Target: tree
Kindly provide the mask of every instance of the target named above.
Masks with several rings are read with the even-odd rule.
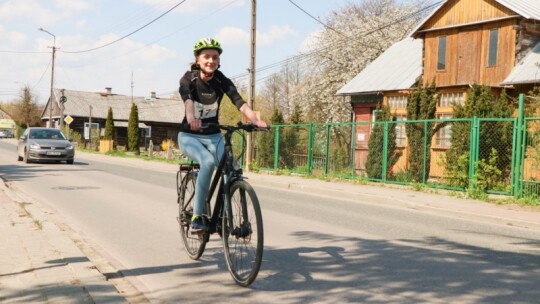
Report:
[[[408,142],[409,152],[409,173],[414,182],[424,182],[424,171],[429,175],[430,169],[431,149],[432,137],[439,128],[434,128],[433,123],[419,122],[410,122],[405,125]],[[435,116],[437,102],[435,81],[429,86],[421,84],[412,91],[407,101],[407,120],[411,121],[433,119]]]
[[[136,155],[140,153],[139,149],[139,145],[140,131],[139,126],[138,107],[134,102],[132,105],[128,122],[128,138],[126,144],[126,151],[131,152],[135,152]]]
[[[351,3],[341,9],[330,14],[325,23],[327,27],[315,36],[313,42],[313,52],[299,58],[304,64],[304,77],[297,87],[293,99],[300,102],[310,121],[317,122],[337,122],[350,121],[351,110],[349,97],[336,97],[336,92],[383,52],[394,43],[406,37],[422,17],[422,14],[412,14],[425,2],[407,3],[390,0],[365,0],[359,4]],[[339,136],[350,138],[350,134],[333,134],[334,137]]]
[[[258,149],[257,154],[257,163],[262,167],[273,167],[274,158],[275,142],[274,138],[275,134],[271,132],[260,132],[257,137],[257,145]],[[282,125],[284,121],[282,113],[276,108],[274,111],[270,121],[270,125]],[[279,147],[280,147],[279,155],[283,156],[287,154],[286,150],[280,148],[284,147],[283,142],[284,141],[282,136],[280,136]],[[274,128],[275,132],[279,132],[277,128]]]
[[[39,126],[41,122],[40,113],[40,108],[35,101],[36,99],[29,86],[24,86],[21,90],[20,99],[11,106],[7,106],[12,110],[9,110],[11,116],[15,120],[21,123],[24,128],[35,126]]]
[[[105,125],[105,128],[104,139],[109,140],[113,140],[114,134],[114,128],[113,111],[111,107],[109,107],[109,108]]]
[[[508,175],[510,169],[513,125],[509,122],[501,121],[482,121],[479,130],[479,144],[478,159],[480,163],[473,164],[478,168],[482,168],[488,165],[496,166],[501,172],[499,180],[490,179],[494,181],[488,185],[501,184],[503,178]],[[453,108],[455,118],[508,118],[512,117],[514,107],[504,88],[498,97],[494,96],[490,87],[481,85],[474,85],[468,92],[466,101],[464,105],[456,104]],[[469,186],[470,148],[470,141],[471,123],[456,123],[452,125],[451,146],[446,153],[446,177],[450,185],[458,187],[465,188]],[[483,176],[477,176],[476,180],[487,178]],[[483,173],[489,170],[482,170]],[[487,184],[483,182],[479,184]]]
[[[369,178],[379,179],[383,178],[383,174],[390,175],[393,167],[399,159],[401,155],[401,151],[398,151],[396,139],[397,135],[395,125],[391,123],[388,124],[387,135],[387,155],[383,154],[385,126],[385,122],[394,120],[391,116],[390,109],[386,106],[382,106],[377,109],[376,114],[376,121],[371,132],[368,144],[368,154],[366,162],[366,173]],[[387,170],[383,173],[383,161],[386,157]]]

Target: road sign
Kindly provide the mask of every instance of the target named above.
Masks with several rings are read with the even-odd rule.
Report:
[[[64,122],[68,125],[70,125],[73,121],[74,119],[69,115],[68,115],[64,118]]]

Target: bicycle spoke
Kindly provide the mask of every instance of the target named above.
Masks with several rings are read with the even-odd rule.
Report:
[[[223,224],[229,232],[224,238],[225,254],[228,266],[232,276],[239,285],[244,286],[250,285],[256,277],[258,273],[262,259],[263,243],[263,232],[262,217],[257,199],[254,190],[245,181],[238,181],[233,184],[231,188],[231,198],[230,202],[231,206],[227,215],[232,221],[228,218],[224,220]]]
[[[182,189],[182,192],[179,197],[179,221],[182,238],[187,253],[190,258],[195,260],[199,258],[204,251],[206,244],[206,238],[202,235],[191,235],[191,220],[193,213],[194,196],[195,190],[196,175],[187,173],[185,185]]]

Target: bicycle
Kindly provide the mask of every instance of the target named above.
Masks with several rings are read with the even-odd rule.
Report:
[[[185,248],[189,257],[194,260],[198,260],[202,255],[211,234],[218,233],[223,241],[225,258],[228,269],[235,282],[241,286],[247,287],[254,281],[258,274],[262,262],[264,241],[262,215],[258,199],[254,190],[245,180],[242,170],[234,159],[231,138],[234,132],[241,130],[249,132],[262,130],[253,125],[239,123],[235,126],[213,124],[203,124],[203,127],[218,127],[224,131],[223,136],[225,143],[224,153],[211,181],[208,197],[205,203],[206,215],[202,216],[209,230],[201,234],[194,234],[190,231],[194,200],[195,184],[199,167],[198,164],[180,164],[176,179],[178,196],[179,214],[177,219]],[[217,187],[219,186],[212,213],[210,208],[213,195]]]

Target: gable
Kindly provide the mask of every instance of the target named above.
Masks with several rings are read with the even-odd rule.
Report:
[[[473,23],[499,19],[518,15],[516,13],[500,4],[494,0],[451,0],[453,1],[448,1],[430,18],[417,30],[421,31]]]
[[[422,21],[418,25],[411,33],[411,36],[415,37],[422,32],[455,27],[483,23],[511,18],[523,18],[536,21],[540,20],[540,0],[446,0],[436,8]]]

